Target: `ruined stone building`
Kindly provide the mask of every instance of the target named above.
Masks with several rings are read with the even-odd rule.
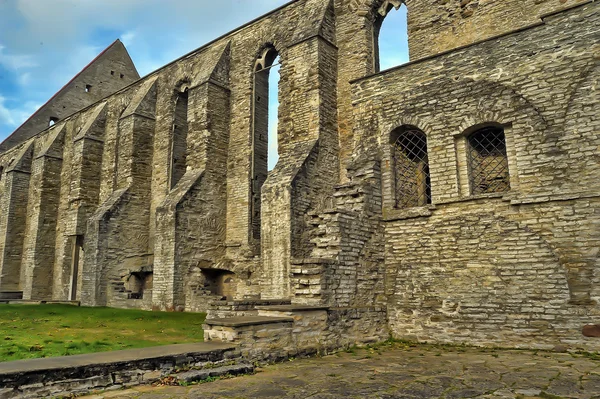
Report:
[[[140,79],[120,41],[108,49],[0,146],[0,292],[37,300],[80,300],[83,305],[169,310],[205,311],[226,296],[231,310],[251,316],[253,303],[292,304],[322,310],[324,328],[338,343],[387,337],[506,346],[550,347],[560,344],[599,350],[599,340],[582,335],[582,326],[600,323],[600,100],[600,3],[588,0],[297,0],[241,27]],[[379,72],[378,34],[387,13],[407,6],[410,63]],[[280,64],[277,166],[267,171],[268,72],[278,56]]]

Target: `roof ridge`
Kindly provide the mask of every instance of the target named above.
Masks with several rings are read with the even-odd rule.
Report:
[[[13,133],[17,131],[33,118],[41,109],[47,105],[60,94],[77,78],[84,72],[89,68],[102,56],[107,53],[109,49],[110,49],[118,43],[123,44],[119,38],[114,41],[101,52],[91,61],[75,75],[64,85],[51,97],[25,120],[25,121],[14,130]],[[5,138],[8,139],[12,134]]]

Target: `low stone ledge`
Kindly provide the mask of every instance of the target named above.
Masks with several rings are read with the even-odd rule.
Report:
[[[239,327],[252,326],[256,325],[281,323],[292,322],[295,320],[290,317],[274,317],[252,316],[248,316],[246,317],[239,317],[221,318],[209,319],[205,320],[205,326],[220,326],[236,328]],[[206,331],[210,328],[205,328]]]
[[[80,301],[63,301],[47,300],[49,301],[43,300],[34,300],[12,299],[0,299],[0,304],[8,304],[12,305],[16,304],[25,305],[43,305],[58,304],[65,305],[80,306]]]
[[[0,363],[0,398],[22,398],[66,396],[75,393],[85,393],[92,390],[152,383],[169,374],[177,367],[189,366],[201,362],[217,362],[235,354],[236,347],[230,344],[210,342],[212,343],[183,344],[163,346],[51,358],[31,359]]]
[[[0,291],[0,300],[18,300],[22,299],[23,295],[23,291]]]

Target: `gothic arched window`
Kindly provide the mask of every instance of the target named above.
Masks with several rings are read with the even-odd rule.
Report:
[[[374,52],[375,72],[391,68],[409,62],[408,32],[408,11],[402,0],[385,0],[377,11],[374,29]]]
[[[261,191],[269,170],[273,168],[277,158],[277,120],[279,77],[279,54],[273,46],[267,46],[256,60],[254,67],[252,122],[252,151],[251,214],[252,234],[255,239],[260,238],[261,205]]]

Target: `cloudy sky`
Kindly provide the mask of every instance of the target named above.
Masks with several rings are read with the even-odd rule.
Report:
[[[0,0],[0,141],[11,133],[99,53],[119,37],[127,48],[141,76],[201,46],[211,40],[289,1],[286,0],[39,0]],[[407,60],[405,16],[404,7],[398,12],[394,12],[386,19],[381,39],[382,70]]]

